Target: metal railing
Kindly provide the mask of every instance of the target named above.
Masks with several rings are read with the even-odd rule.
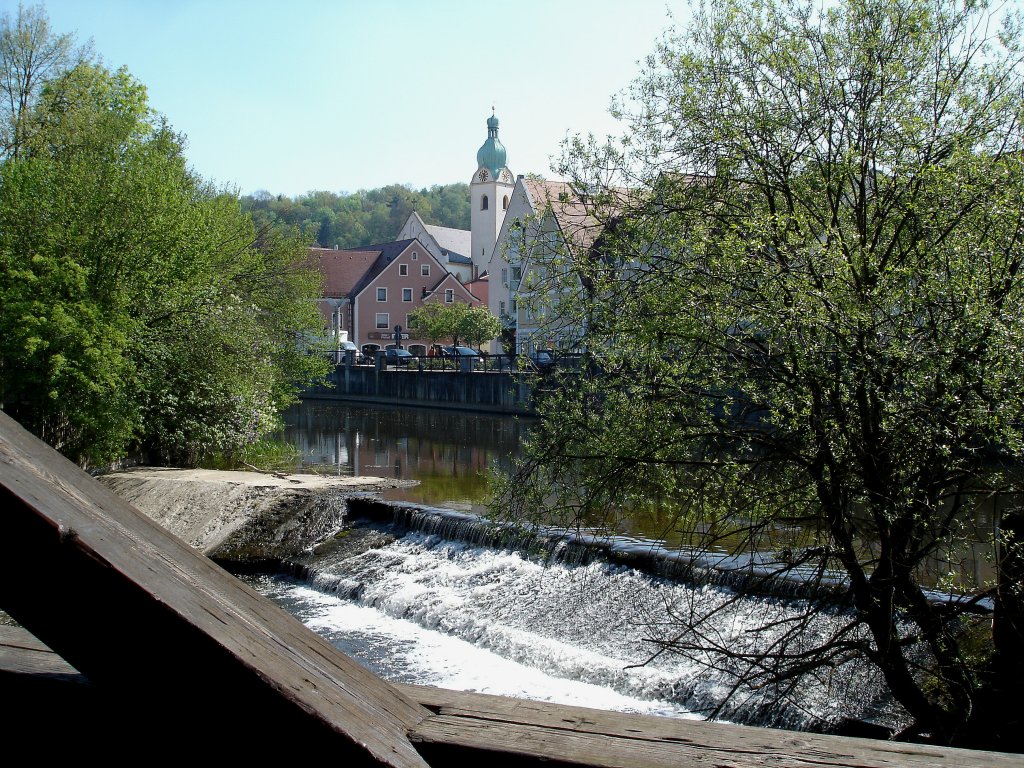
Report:
[[[339,366],[379,366],[381,370],[402,370],[418,372],[438,371],[496,373],[501,372],[508,373],[523,372],[544,374],[557,370],[575,370],[580,366],[581,354],[569,353],[547,357],[522,354],[496,354],[482,353],[474,355],[455,354],[425,355],[404,355],[399,358],[388,356],[386,350],[381,350],[372,356],[351,352],[330,353],[332,360]]]

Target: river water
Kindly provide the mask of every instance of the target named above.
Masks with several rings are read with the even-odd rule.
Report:
[[[363,544],[297,578],[277,573],[246,577],[250,583],[384,679],[633,712],[686,717],[702,716],[722,703],[729,690],[730,676],[688,657],[657,653],[651,639],[671,631],[670,614],[695,608],[718,611],[715,631],[720,642],[739,647],[746,643],[751,625],[786,621],[794,612],[794,602],[779,598],[737,598],[726,586],[694,586],[604,561],[578,562],[547,557],[516,548],[495,548],[473,543],[474,515],[487,512],[486,468],[509,464],[529,426],[529,420],[418,409],[377,408],[307,401],[287,412],[285,438],[300,450],[302,469],[321,473],[386,476],[419,481],[414,488],[386,492],[389,499],[440,508],[445,525],[372,523],[356,530]],[[828,728],[848,716],[895,724],[900,717],[889,709],[877,681],[866,670],[846,665],[824,681],[810,681],[778,702],[769,691],[742,691],[720,715],[722,719],[792,728]],[[806,629],[808,639],[835,631],[844,618],[824,614]]]

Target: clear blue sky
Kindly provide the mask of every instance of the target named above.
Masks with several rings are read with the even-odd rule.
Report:
[[[500,136],[508,151],[508,165],[514,173],[536,172],[552,178],[550,159],[568,133],[618,134],[621,130],[608,114],[609,99],[634,79],[665,28],[688,17],[686,0],[524,0],[513,2],[464,0],[49,0],[43,3],[55,32],[74,32],[80,42],[90,39],[108,67],[124,66],[148,88],[151,105],[188,139],[187,155],[194,169],[205,178],[249,194],[260,189],[293,197],[312,190],[351,191],[402,182],[420,187],[470,180],[493,103],[501,123]],[[4,11],[17,12],[17,0],[0,0]]]

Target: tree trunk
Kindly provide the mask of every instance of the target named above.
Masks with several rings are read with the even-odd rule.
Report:
[[[992,626],[994,653],[991,666],[990,703],[977,714],[988,722],[978,722],[977,727],[986,729],[997,738],[997,744],[987,747],[1008,751],[1024,751],[1024,710],[1020,705],[1020,695],[1024,687],[1024,508],[1014,508],[1004,512],[1000,520],[997,541],[997,579]]]

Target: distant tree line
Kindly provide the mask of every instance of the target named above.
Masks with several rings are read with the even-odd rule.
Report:
[[[395,184],[372,190],[360,190],[354,193],[312,192],[293,198],[262,191],[242,197],[243,210],[249,212],[258,225],[267,225],[277,229],[283,227],[299,234],[308,241],[323,247],[347,248],[392,241],[413,211],[417,211],[426,223],[460,229],[470,229],[469,187],[464,182],[414,190],[410,186]]]

